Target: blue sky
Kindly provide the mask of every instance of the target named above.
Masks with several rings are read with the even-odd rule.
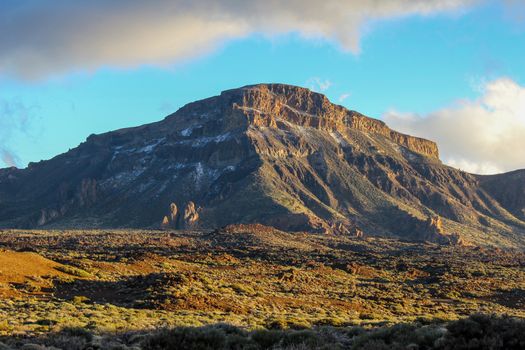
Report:
[[[443,1],[445,7],[403,12],[403,1],[396,0],[387,5],[401,2],[400,9],[367,9],[367,17],[343,17],[339,21],[351,19],[360,24],[343,30],[356,31],[346,40],[345,33],[325,31],[327,21],[321,22],[323,30],[304,28],[274,12],[276,21],[246,29],[244,23],[236,33],[212,38],[193,51],[190,42],[188,51],[173,54],[141,55],[141,40],[137,41],[132,55],[127,47],[113,54],[93,56],[81,51],[68,54],[85,41],[99,51],[104,53],[116,43],[99,43],[88,35],[73,37],[76,43],[53,47],[51,55],[39,47],[38,55],[20,58],[20,49],[0,34],[0,47],[8,47],[0,55],[0,149],[3,153],[0,166],[15,164],[22,168],[29,162],[47,159],[76,146],[91,134],[157,121],[187,103],[218,94],[222,90],[260,82],[280,82],[309,87],[325,94],[333,101],[370,116],[383,119],[402,131],[437,140],[446,163],[475,172],[491,173],[525,167],[525,156],[497,154],[507,146],[525,146],[525,110],[520,102],[525,96],[525,22],[519,14],[525,7],[508,5],[503,1],[467,1],[459,7],[460,1]],[[472,120],[500,123],[497,135],[490,126],[482,126],[475,139],[467,124]],[[7,25],[18,14],[5,5],[0,18],[0,29],[17,29]],[[25,34],[19,40],[31,48],[38,29],[36,21],[34,33]],[[58,45],[52,41],[54,32],[43,34],[44,46],[49,37],[49,46]],[[50,16],[35,7],[34,16]],[[186,29],[172,28],[174,36]],[[275,32],[267,26],[284,27]],[[100,5],[96,10],[103,11],[103,2],[94,2]],[[275,11],[289,11],[276,5]],[[513,105],[511,112],[501,105]],[[136,36],[140,26],[130,31]],[[191,31],[200,34],[198,25]],[[28,1],[29,12],[34,2]],[[349,11],[361,10],[350,6]],[[122,29],[109,27],[108,31]]]

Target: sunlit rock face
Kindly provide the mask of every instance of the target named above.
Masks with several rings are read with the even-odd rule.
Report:
[[[380,121],[331,103],[325,96],[300,87],[278,84],[262,84],[226,91],[217,96],[189,104],[159,122],[88,137],[80,146],[50,160],[32,164],[26,169],[0,169],[0,227],[137,227],[179,229],[211,229],[235,223],[259,223],[285,230],[343,234],[356,236],[383,235],[447,243],[461,242],[514,246],[523,244],[524,202],[510,197],[510,191],[497,191],[498,177],[486,179],[445,166],[439,160],[438,148],[434,142],[396,132]],[[513,182],[522,192],[525,187],[523,176]]]

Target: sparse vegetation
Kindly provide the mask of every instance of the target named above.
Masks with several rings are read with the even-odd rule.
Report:
[[[92,275],[81,269],[71,266],[66,265],[62,265],[56,267],[57,270],[73,276],[84,278],[88,278]]]
[[[464,349],[491,350],[522,350],[525,346],[525,340],[522,336],[525,331],[525,323],[523,319],[482,315],[473,315],[471,317],[447,323],[437,322],[415,322],[386,326],[364,327],[360,326],[342,327],[323,326],[300,330],[290,329],[275,330],[269,329],[248,330],[226,324],[218,324],[199,327],[180,327],[146,331],[133,331],[118,333],[96,333],[84,328],[65,328],[57,332],[37,337],[13,338],[3,338],[4,343],[0,343],[0,349],[60,349],[79,350],[85,349],[160,350],[167,349],[190,350],[247,350],[348,349],[368,349],[372,350],[385,349],[417,349],[440,350],[451,349],[460,350]]]
[[[195,348],[252,349],[349,349],[417,348],[422,349],[462,349],[474,344],[503,344],[512,349],[511,339],[522,326],[525,312],[525,257],[523,252],[411,243],[388,239],[300,234],[293,235],[271,230],[246,230],[206,232],[114,231],[5,231],[0,234],[0,244],[12,261],[19,257],[20,266],[0,266],[0,341],[18,349],[27,342],[62,349],[86,349],[87,344],[103,342],[100,349],[110,348],[160,349],[182,339]],[[474,316],[464,319],[477,312],[495,316]],[[490,336],[475,340],[476,333]],[[29,245],[35,252],[24,252]],[[467,329],[479,329],[474,333],[468,333]]]

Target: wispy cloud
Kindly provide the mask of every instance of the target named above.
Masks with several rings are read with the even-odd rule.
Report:
[[[349,93],[344,93],[340,95],[338,99],[339,102],[342,103],[350,97],[352,95]]]
[[[322,38],[334,42],[344,50],[359,52],[361,29],[368,21],[438,13],[463,9],[479,0],[376,0],[372,1],[308,0],[268,0],[264,1],[250,0],[153,0],[149,1],[137,0],[116,1],[98,0],[83,1],[77,0],[56,0],[52,1],[20,0],[0,2],[0,72],[28,78],[37,78],[72,70],[94,70],[104,66],[129,67],[144,65],[168,65],[195,57],[211,51],[228,41],[257,33],[269,36],[296,33],[306,38]]]
[[[17,156],[10,151],[4,148],[0,150],[1,155],[1,159],[7,167],[14,167],[18,166],[19,161]]]
[[[20,166],[20,159],[16,152],[9,145],[14,137],[22,133],[27,133],[34,115],[34,111],[38,108],[35,106],[30,106],[25,104],[19,100],[6,100],[0,99],[0,159],[4,164],[6,166]]]
[[[324,92],[328,90],[333,84],[330,80],[326,79],[322,79],[317,77],[309,78],[305,85],[312,90],[315,91],[320,92]]]
[[[439,145],[443,160],[448,164],[475,173],[494,173],[513,170],[520,168],[525,168],[525,87],[508,78],[502,78],[487,82],[483,85],[481,97],[475,100],[461,100],[452,105],[426,115],[418,115],[393,111],[386,114],[383,119],[392,127],[401,131],[435,140]]]
[[[504,0],[504,7],[505,15],[521,28],[525,28],[525,2],[522,0]]]

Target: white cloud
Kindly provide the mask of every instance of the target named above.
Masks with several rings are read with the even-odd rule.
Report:
[[[20,160],[16,153],[9,147],[10,142],[21,133],[26,133],[33,118],[33,111],[38,108],[35,106],[29,106],[16,99],[10,100],[0,99],[0,166],[12,166],[16,166],[20,165]]]
[[[343,95],[342,93],[338,99],[338,100],[341,104],[343,102],[351,96],[351,94],[349,93],[343,93]]]
[[[316,77],[308,79],[306,84],[311,90],[319,92],[324,92],[328,90],[333,84],[330,80],[326,79],[322,79],[317,77]]]
[[[475,100],[461,100],[446,108],[422,116],[392,111],[385,114],[383,118],[391,127],[400,131],[434,140],[438,143],[443,161],[448,164],[475,173],[494,173],[513,170],[520,168],[525,168],[525,87],[508,78],[503,78],[485,83],[481,97]]]
[[[56,0],[52,1],[32,0],[0,1],[0,72],[28,78],[44,77],[48,75],[77,69],[92,70],[105,66],[130,67],[147,64],[156,65],[172,64],[209,52],[227,41],[244,37],[256,33],[268,36],[296,33],[306,38],[323,38],[337,43],[342,49],[354,52],[359,52],[360,30],[368,21],[438,13],[445,11],[456,11],[480,0],[376,0],[372,1],[310,0],[149,0],[108,1],[104,0]]]
[[[15,166],[16,167],[18,165],[19,161],[16,155],[7,149],[3,148],[1,149],[0,150],[0,158],[7,167],[11,167]]]

